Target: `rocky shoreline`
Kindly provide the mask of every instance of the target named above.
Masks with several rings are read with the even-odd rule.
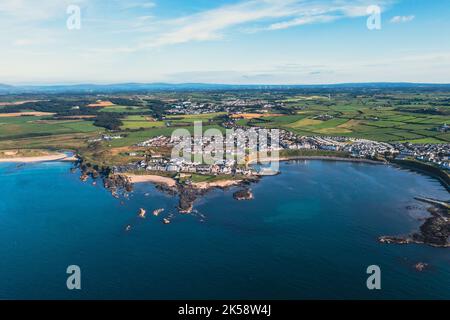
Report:
[[[157,189],[172,196],[179,196],[178,212],[182,214],[187,214],[192,213],[195,201],[209,192],[214,189],[226,190],[232,187],[241,188],[233,194],[233,198],[239,201],[253,200],[253,195],[249,186],[259,181],[262,177],[252,177],[239,180],[226,180],[213,182],[193,183],[181,183],[172,178],[174,183],[160,183],[152,178],[151,182],[156,184]],[[431,216],[427,218],[418,231],[406,236],[382,236],[378,238],[379,242],[385,244],[424,244],[436,247],[450,247],[450,217],[448,208],[440,205],[434,205],[427,210]],[[79,168],[81,172],[80,180],[86,181],[90,176],[94,179],[102,179],[104,187],[109,190],[114,197],[118,198],[122,195],[127,196],[127,193],[132,192],[134,183],[139,183],[127,174],[114,174],[109,167],[100,167],[86,163],[82,159],[78,159],[75,169]],[[282,161],[299,160],[305,160],[307,159],[297,157],[296,159],[290,158]],[[342,159],[343,162],[349,159]]]
[[[220,189],[225,190],[231,187],[240,187],[245,188],[240,191],[246,193],[241,196],[234,197],[238,200],[248,200],[252,198],[252,194],[247,194],[248,186],[252,183],[259,181],[259,178],[253,177],[240,180],[226,180],[208,183],[193,183],[185,184],[172,179],[174,183],[170,183],[149,178],[149,182],[156,184],[156,188],[160,191],[173,196],[179,196],[178,212],[182,214],[188,214],[192,212],[194,207],[194,203],[199,197],[203,196],[210,191],[214,189]],[[142,181],[136,180],[135,176],[127,174],[114,174],[109,167],[100,167],[86,163],[79,158],[74,169],[79,168],[81,172],[80,180],[86,181],[90,178],[95,179],[102,179],[104,187],[111,192],[112,196],[119,199],[121,195],[126,195],[134,190],[134,184]]]
[[[404,236],[382,236],[378,239],[380,243],[389,244],[399,244],[403,245],[408,244],[424,244],[435,247],[446,248],[450,247],[450,220],[449,209],[436,205],[429,208],[428,211],[431,214],[420,227],[418,231],[410,235]]]

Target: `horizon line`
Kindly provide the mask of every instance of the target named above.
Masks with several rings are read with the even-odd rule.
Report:
[[[194,85],[217,86],[325,86],[348,85],[366,85],[382,84],[427,85],[450,85],[450,82],[420,82],[398,81],[384,81],[362,82],[342,82],[320,83],[307,83],[285,84],[281,84],[267,83],[263,84],[247,83],[235,83],[203,82],[166,82],[162,81],[146,82],[138,82],[126,81],[124,82],[84,82],[62,83],[55,82],[53,83],[14,83],[0,82],[0,86],[19,87],[41,87],[64,86],[104,86],[127,85],[175,85],[173,86],[182,85]]]

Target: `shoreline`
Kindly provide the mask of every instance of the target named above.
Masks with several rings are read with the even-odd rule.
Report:
[[[126,174],[121,174],[127,177],[130,181],[130,182],[134,184],[137,183],[148,183],[161,184],[170,187],[175,187],[177,183],[175,179],[167,177],[156,175],[142,175],[130,174],[124,173]]]
[[[432,167],[426,164],[419,164],[411,161],[405,160],[398,160],[391,163],[401,169],[406,169],[435,179],[439,181],[444,188],[450,193],[450,178],[446,177],[444,172],[435,171],[436,169],[441,170],[434,167]]]
[[[52,154],[43,156],[31,157],[22,157],[4,158],[0,158],[0,163],[37,163],[41,162],[62,161],[73,161],[77,160],[73,157],[67,156],[67,155],[63,153],[59,153],[57,154]]]
[[[279,162],[285,162],[295,160],[331,161],[362,163],[381,165],[387,164],[384,162],[366,159],[319,156],[293,156],[291,157],[283,157],[279,158]],[[132,184],[141,183],[153,183],[159,185],[164,185],[171,188],[176,186],[178,183],[175,179],[154,174],[145,175],[127,174],[129,173],[122,174],[127,177]],[[241,185],[246,179],[232,180],[234,179],[226,179],[212,182],[202,182],[192,183],[191,186],[196,189],[204,191],[215,188],[224,189]],[[264,158],[262,159],[257,159],[261,162],[270,162],[271,158]],[[254,163],[256,160],[250,160],[248,164]]]

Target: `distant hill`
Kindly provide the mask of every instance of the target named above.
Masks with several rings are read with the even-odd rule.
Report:
[[[291,90],[295,89],[322,90],[327,90],[334,91],[339,89],[348,91],[357,90],[404,89],[450,90],[450,84],[403,83],[391,83],[380,82],[376,83],[350,83],[334,84],[312,85],[241,85],[219,84],[189,83],[174,84],[166,83],[130,83],[108,84],[104,85],[96,84],[56,85],[41,85],[13,86],[4,84],[0,84],[0,94],[49,93],[47,94],[67,93],[105,93],[128,92],[175,91],[199,91],[222,90]]]
[[[14,87],[9,85],[3,84],[0,83],[0,91],[2,89],[6,90],[12,88]]]

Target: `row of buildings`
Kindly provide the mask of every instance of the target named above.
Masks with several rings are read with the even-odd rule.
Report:
[[[273,143],[269,134],[267,139],[262,144],[258,137],[267,136],[268,131],[261,128],[237,128],[221,141],[216,141],[211,137],[206,136],[196,137],[191,137],[190,141],[184,141],[180,138],[159,136],[137,144],[141,147],[168,147],[172,148],[186,142],[185,150],[190,150],[192,158],[187,159],[178,155],[166,158],[161,156],[150,156],[134,165],[133,169],[153,171],[180,172],[218,175],[223,174],[236,174],[251,175],[259,173],[253,168],[247,168],[241,161],[245,164],[252,158],[247,155],[252,152],[256,153],[289,150],[320,150],[345,152],[356,158],[372,159],[377,158],[394,159],[414,159],[432,164],[445,169],[450,169],[450,144],[422,144],[400,143],[392,144],[364,139],[345,137],[323,136],[299,136],[289,131],[279,130],[278,143]],[[214,160],[214,163],[207,164],[203,161],[194,161],[196,155],[203,155],[214,153],[215,143],[222,144],[223,155],[221,152],[223,159]]]

